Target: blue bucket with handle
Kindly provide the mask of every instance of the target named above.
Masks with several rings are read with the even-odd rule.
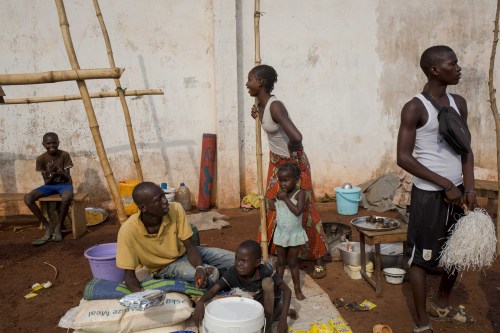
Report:
[[[341,187],[335,187],[336,199],[337,210],[338,214],[343,215],[353,215],[357,214],[358,210],[359,203],[362,199],[361,190],[359,187],[353,187],[349,189],[345,189]]]

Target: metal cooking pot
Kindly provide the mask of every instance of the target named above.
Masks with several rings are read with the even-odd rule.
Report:
[[[337,246],[340,251],[341,261],[345,264],[355,266],[361,266],[360,243],[358,242],[348,242],[351,244],[353,251],[347,251],[347,242],[342,242]],[[373,251],[373,247],[365,244],[365,252],[366,264],[369,261],[373,261],[374,255]]]
[[[351,183],[345,183],[340,187],[343,189],[352,189],[353,187]]]

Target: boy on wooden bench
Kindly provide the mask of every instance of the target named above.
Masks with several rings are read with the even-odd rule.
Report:
[[[70,169],[73,165],[70,155],[66,152],[58,149],[59,145],[58,134],[51,132],[47,132],[43,137],[42,145],[48,151],[37,157],[36,162],[36,171],[41,172],[45,184],[33,190],[28,194],[24,198],[26,205],[45,227],[45,234],[42,238],[34,240],[31,244],[39,246],[51,241],[58,242],[62,240],[61,230],[70,205],[73,198],[73,188],[70,173]],[[61,206],[56,225],[52,226],[46,218],[36,203],[39,198],[48,196],[57,193],[61,196]]]

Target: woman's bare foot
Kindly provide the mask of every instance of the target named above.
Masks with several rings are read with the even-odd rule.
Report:
[[[297,300],[304,300],[306,298],[304,294],[302,292],[300,288],[295,288],[294,291],[295,291],[295,295]]]

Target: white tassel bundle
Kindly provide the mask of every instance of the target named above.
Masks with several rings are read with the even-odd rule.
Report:
[[[466,211],[465,215],[460,218],[455,225],[449,238],[444,247],[440,257],[440,265],[449,273],[453,274],[457,272],[472,271],[484,269],[491,266],[496,256],[496,236],[493,221],[485,210],[477,207],[474,211]]]

